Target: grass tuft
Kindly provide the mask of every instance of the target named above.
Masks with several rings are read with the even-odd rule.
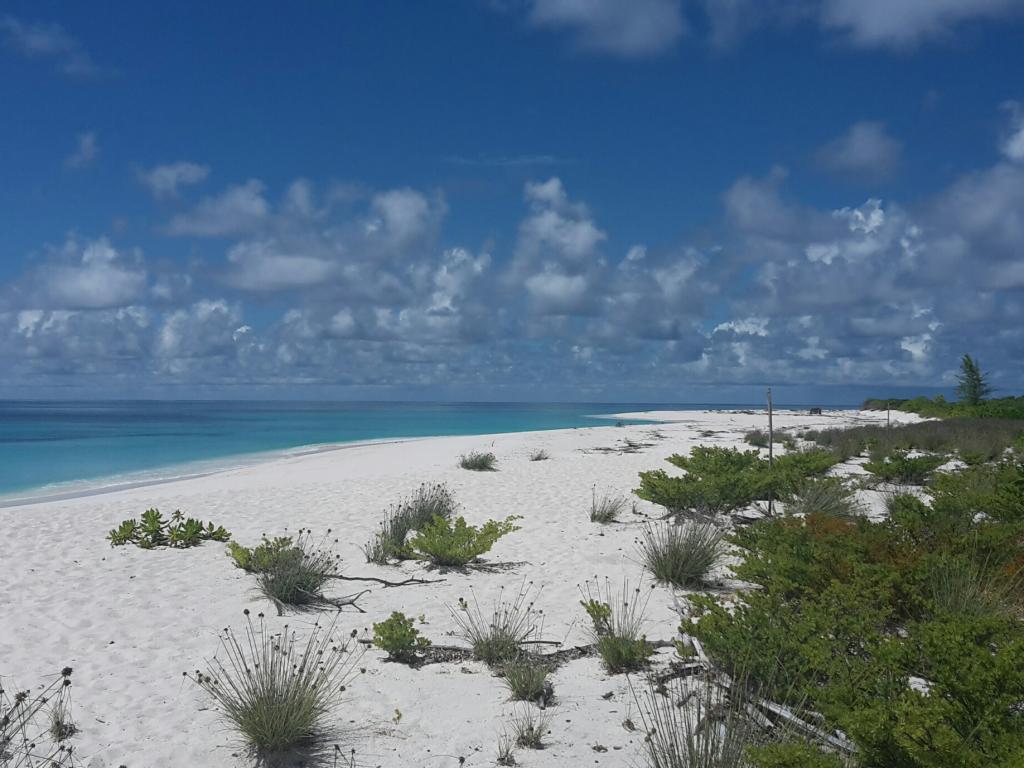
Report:
[[[521,654],[505,664],[503,668],[505,682],[513,700],[534,702],[544,708],[552,702],[554,688],[547,678],[551,670],[549,665],[543,660],[532,654]]]
[[[644,565],[657,580],[681,587],[691,587],[707,583],[708,575],[724,553],[724,534],[711,523],[686,522],[678,525],[669,523],[645,526],[638,543],[641,559]]]
[[[524,585],[510,602],[503,599],[503,586],[489,616],[484,614],[474,593],[472,604],[460,597],[457,608],[449,608],[458,627],[457,635],[470,645],[475,657],[492,667],[513,661],[522,655],[522,646],[526,641],[539,638],[542,631],[542,613],[534,608],[534,603],[531,597],[532,585]]]
[[[464,469],[475,471],[496,471],[496,457],[494,453],[488,452],[483,452],[473,451],[460,457],[459,466]]]
[[[421,530],[438,516],[448,521],[457,513],[459,508],[450,489],[444,483],[439,484],[424,484],[410,497],[399,502],[388,510],[378,532],[363,548],[367,561],[383,565],[394,559],[409,559],[413,556],[406,545],[407,536],[412,532]]]
[[[547,460],[551,458],[550,454],[544,449],[537,449],[532,452],[529,457],[530,461],[542,461]]]
[[[851,488],[840,478],[828,477],[818,477],[804,479],[798,486],[795,493],[785,504],[787,514],[806,516],[813,513],[823,514],[844,519],[852,519],[864,514],[864,506],[857,501]]]
[[[335,553],[327,541],[330,529],[319,542],[313,543],[310,530],[300,529],[294,543],[281,549],[263,565],[264,569],[257,572],[257,584],[262,593],[280,609],[284,606],[309,606],[327,602],[322,590],[330,579],[340,573],[340,556]]]
[[[616,522],[619,516],[625,509],[627,505],[627,499],[620,494],[607,492],[598,497],[595,488],[592,492],[592,501],[590,511],[590,521],[605,524]]]
[[[549,731],[549,718],[545,710],[526,705],[514,715],[511,722],[512,732],[516,745],[522,748],[538,750],[543,749],[545,745],[544,740]]]
[[[0,677],[0,766],[15,768],[32,768],[37,765],[52,768],[70,768],[78,763],[74,760],[75,749],[69,740],[79,732],[71,716],[71,667],[66,667],[47,684],[28,690],[9,690],[4,687],[10,684]]]
[[[607,578],[603,586],[587,581],[581,591],[581,604],[591,620],[591,633],[598,652],[607,670],[613,674],[635,670],[644,667],[654,651],[643,632],[644,613],[650,598],[650,589],[645,593],[639,588],[630,589],[628,582],[624,581],[621,593],[613,594]]]
[[[327,725],[340,703],[340,697],[356,674],[361,653],[351,650],[350,638],[340,639],[333,623],[325,628],[316,623],[304,642],[286,625],[280,634],[267,628],[262,613],[254,623],[246,610],[246,628],[241,637],[229,628],[222,631],[220,654],[207,662],[207,671],[198,671],[190,678],[215,699],[225,717],[259,759],[272,762],[299,751],[315,749],[327,735]]]

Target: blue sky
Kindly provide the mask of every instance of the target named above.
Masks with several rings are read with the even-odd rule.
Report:
[[[1012,0],[465,0],[427,3],[382,2],[145,4],[6,3],[0,12],[0,361],[0,396],[331,397],[386,398],[718,400],[773,384],[825,400],[837,392],[907,392],[950,385],[960,353],[974,352],[1003,391],[1018,391],[1024,347],[1024,1]]]

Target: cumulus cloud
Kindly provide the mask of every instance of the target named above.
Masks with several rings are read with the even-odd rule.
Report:
[[[140,251],[118,252],[106,238],[83,242],[75,237],[69,237],[61,247],[47,249],[41,264],[20,279],[8,284],[0,294],[0,306],[14,306],[35,309],[95,309],[127,305],[141,298],[146,290],[147,276]]]
[[[852,125],[846,132],[827,143],[816,152],[816,160],[821,167],[831,172],[872,180],[882,179],[892,174],[899,165],[902,154],[902,143],[888,134],[883,123],[872,121],[861,121]]]
[[[97,159],[99,152],[98,140],[95,132],[90,131],[79,134],[76,141],[76,148],[65,160],[65,166],[72,169],[83,169],[92,165]]]
[[[141,183],[148,188],[156,199],[161,200],[176,198],[181,187],[197,184],[206,179],[209,173],[209,167],[191,162],[183,161],[174,163],[156,166],[147,170],[140,170],[138,175]]]
[[[529,12],[529,21],[536,26],[569,30],[577,46],[582,49],[629,57],[644,56],[662,53],[671,48],[682,36],[687,29],[679,0],[532,0]]]
[[[0,16],[0,36],[9,48],[29,58],[51,59],[62,73],[74,77],[88,77],[98,74],[98,69],[91,57],[79,42],[71,36],[59,24],[27,23],[10,15]]]
[[[266,220],[270,211],[270,205],[264,196],[265,186],[259,180],[251,179],[243,184],[231,186],[219,195],[205,198],[191,211],[175,216],[167,227],[168,233],[174,235],[190,235],[202,237],[217,237],[250,232],[259,228]]]

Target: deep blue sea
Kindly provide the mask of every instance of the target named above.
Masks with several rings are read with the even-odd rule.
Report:
[[[640,403],[604,404],[444,403],[359,403],[216,401],[106,401],[70,402],[0,401],[0,497],[61,495],[91,488],[157,480],[256,460],[270,453],[307,446],[401,437],[482,434],[593,426],[610,423],[598,415],[647,410],[734,407],[728,404],[709,406]]]

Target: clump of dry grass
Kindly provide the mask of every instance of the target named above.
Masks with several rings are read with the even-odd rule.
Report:
[[[6,690],[4,681],[0,678],[0,766],[15,768],[33,768],[40,765],[49,768],[61,768],[74,766],[74,748],[69,740],[79,732],[71,714],[71,667],[66,667],[50,682],[38,690]]]
[[[488,452],[471,451],[471,452],[460,457],[459,466],[464,469],[475,471],[496,471],[496,457],[494,453]]]
[[[608,524],[617,521],[619,516],[627,506],[627,500],[623,495],[612,492],[605,492],[599,498],[595,487],[592,491],[592,501],[590,509],[590,521],[604,524]]]
[[[544,748],[546,735],[550,732],[549,725],[549,719],[546,710],[529,705],[525,705],[514,714],[511,721],[512,735],[518,747],[537,750]]]
[[[490,615],[484,613],[474,593],[472,604],[460,597],[458,607],[450,609],[458,628],[458,635],[470,645],[476,658],[491,666],[500,665],[514,660],[522,654],[522,645],[529,640],[538,639],[542,629],[542,613],[534,608],[534,602],[531,598],[532,584],[524,585],[510,602],[504,599],[504,586],[501,590]]]

